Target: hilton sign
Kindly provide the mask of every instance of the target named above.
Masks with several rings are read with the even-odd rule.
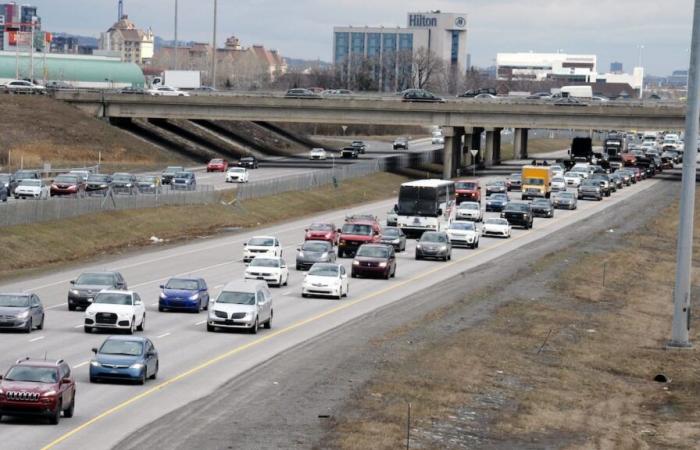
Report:
[[[408,24],[409,27],[437,27],[437,18],[433,17],[427,17],[421,14],[413,14],[409,15],[409,19]]]

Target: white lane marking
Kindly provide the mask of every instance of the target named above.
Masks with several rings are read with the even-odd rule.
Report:
[[[85,361],[83,362],[78,364],[72,367],[74,368],[74,369],[82,367],[90,363],[88,362],[90,361]]]
[[[40,336],[29,340],[29,342],[34,342],[42,340],[46,337],[44,336]]]
[[[215,286],[211,289],[214,290],[219,289],[225,286],[223,285],[225,284],[222,284]]]
[[[201,325],[206,323],[208,321],[206,320],[201,320],[203,321],[196,322],[195,325]]]
[[[195,273],[227,265],[232,264],[233,261],[224,261],[226,262],[219,263],[212,265],[191,270],[184,272],[171,276],[164,277],[153,280],[132,285],[129,286],[132,288],[139,287],[150,284],[170,279],[184,276]]]
[[[170,332],[166,332],[168,333],[165,333],[161,335],[157,336],[157,338],[163,338],[168,336],[172,334]]]
[[[155,302],[150,304],[152,305],[150,306],[155,306],[159,305],[159,302]]]
[[[290,295],[294,292],[291,290],[288,291],[284,292],[281,294],[284,296],[286,296]]]
[[[50,307],[45,307],[45,309],[53,309],[66,305],[63,303],[59,303],[61,304],[57,304],[49,306]]]
[[[75,329],[80,328],[81,328],[85,325],[82,324],[74,326]]]

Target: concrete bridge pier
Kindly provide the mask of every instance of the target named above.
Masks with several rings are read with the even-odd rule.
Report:
[[[528,159],[528,128],[514,128],[514,159]]]
[[[449,179],[457,176],[457,170],[462,166],[462,139],[464,135],[464,127],[442,127],[442,132],[444,137],[443,164],[443,179]]]
[[[484,157],[483,158],[484,165],[487,167],[491,166],[495,164],[500,164],[501,160],[501,128],[485,128],[486,133]]]

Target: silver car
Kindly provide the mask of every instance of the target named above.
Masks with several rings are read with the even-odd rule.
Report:
[[[22,293],[13,294],[11,293],[4,293],[0,295],[0,329],[7,330],[17,330],[29,333],[35,328],[40,330],[43,329],[45,316],[44,309],[38,296],[34,294]]]
[[[573,210],[577,209],[577,194],[573,192],[556,192],[552,193],[551,198],[552,204],[555,209],[566,209]]]
[[[336,262],[336,255],[332,243],[327,241],[315,240],[307,240],[297,249],[296,264],[296,270],[309,270],[313,264],[318,262],[331,263]]]
[[[246,330],[253,334],[257,333],[259,326],[270,329],[274,313],[271,293],[266,282],[254,280],[227,283],[215,301],[211,302],[208,315],[207,326],[207,331],[215,331],[220,328],[237,329]]]

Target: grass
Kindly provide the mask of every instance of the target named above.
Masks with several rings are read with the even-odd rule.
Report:
[[[341,183],[338,189],[327,187],[305,192],[291,192],[273,196],[245,201],[238,206],[231,206],[223,204],[171,207],[106,212],[46,223],[5,227],[0,234],[0,247],[2,251],[4,264],[0,270],[0,279],[21,275],[38,268],[45,269],[72,262],[84,262],[99,256],[110,255],[151,245],[150,236],[156,236],[167,241],[180,241],[214,234],[226,228],[251,228],[303,217],[326,210],[340,208],[378,200],[397,195],[399,185],[409,179],[403,176],[386,173],[381,173]]]

